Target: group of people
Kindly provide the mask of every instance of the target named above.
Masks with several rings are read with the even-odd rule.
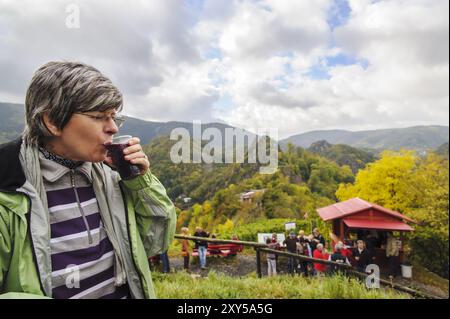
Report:
[[[270,249],[281,250],[283,245],[285,247],[287,252],[303,255],[308,257],[323,258],[318,254],[322,254],[323,248],[325,244],[325,239],[320,233],[319,229],[315,228],[310,236],[306,236],[304,231],[300,230],[297,236],[294,232],[290,232],[287,238],[281,243],[278,241],[276,233],[272,234],[272,237],[266,239],[266,243]],[[298,259],[294,257],[288,257],[288,272],[292,274],[300,271],[306,276],[311,273],[312,269],[308,262],[304,261],[298,263]],[[273,253],[267,253],[268,275],[273,276],[277,274],[277,254]],[[320,270],[320,263],[316,265]]]
[[[267,247],[274,250],[286,250],[287,252],[301,255],[312,258],[326,260],[351,266],[360,272],[366,272],[366,267],[370,264],[375,263],[375,259],[374,244],[370,237],[362,237],[366,240],[358,239],[353,244],[348,242],[344,243],[336,238],[332,238],[331,245],[331,250],[327,250],[327,245],[324,237],[318,228],[314,228],[311,234],[306,235],[304,230],[300,230],[297,234],[291,231],[283,242],[279,241],[276,233],[265,239]],[[339,271],[341,267],[333,264],[329,265],[322,263],[308,261],[289,256],[287,259],[288,263],[288,273],[293,274],[297,273],[306,276],[322,276],[328,273],[334,273]],[[389,262],[389,275],[394,276],[398,274],[399,262],[399,247],[398,242],[392,234],[388,232],[387,236],[386,255]],[[207,269],[206,264],[206,257],[208,249],[208,242],[198,239],[194,241],[194,248],[198,253],[200,267],[202,270]],[[184,269],[189,270],[190,266],[191,248],[191,244],[189,239],[181,239],[181,251],[184,261]],[[268,272],[268,276],[273,276],[277,275],[277,270],[278,254],[274,253],[266,253]],[[200,227],[196,227],[193,237],[216,238],[215,234],[211,234]],[[168,272],[169,266],[165,267],[164,264],[168,264],[168,259],[167,254],[163,257],[163,272]],[[181,234],[186,236],[190,236],[188,227],[182,227]],[[232,240],[239,240],[237,236],[233,235]]]
[[[200,240],[194,240],[195,245],[194,247],[198,252],[200,267],[203,271],[207,269],[206,262],[206,257],[208,246],[208,242]],[[187,239],[181,239],[181,249],[184,262],[184,269],[189,271],[190,259],[190,241]],[[193,236],[198,237],[208,238],[211,234],[203,229],[203,228],[197,225],[195,232]],[[181,227],[181,234],[185,236],[189,236],[189,229],[186,227]],[[214,233],[212,237],[215,237]]]
[[[171,273],[170,262],[167,250],[161,254],[156,255],[149,258],[149,262],[151,267],[155,269],[159,267],[162,261],[162,273]],[[194,241],[195,245],[194,247],[198,252],[199,260],[201,269],[207,269],[206,264],[206,255],[208,247],[208,243],[206,241],[196,240]],[[181,239],[181,254],[183,258],[183,266],[185,270],[189,270],[190,266],[191,247],[190,240],[186,239]],[[208,238],[208,237],[215,238],[215,235],[208,232],[202,229],[202,227],[196,227],[196,230],[193,236],[197,237],[201,237]],[[188,227],[181,227],[181,234],[185,236],[190,236]]]
[[[273,234],[271,238],[266,239],[267,246],[271,249],[280,250],[284,248],[288,252],[318,259],[326,260],[349,265],[355,268],[360,272],[366,272],[366,267],[370,264],[375,263],[375,255],[373,245],[368,241],[368,248],[364,240],[358,240],[352,245],[345,245],[341,240],[332,241],[332,247],[331,252],[327,250],[325,239],[317,227],[311,234],[307,236],[303,230],[299,231],[298,235],[291,231],[286,239],[281,244],[277,239],[277,234]],[[334,265],[328,265],[324,263],[315,263],[288,256],[288,273],[292,274],[297,273],[301,273],[305,276],[315,275],[321,276],[329,272],[337,272],[341,267]],[[392,234],[388,234],[386,249],[386,253],[389,263],[389,275],[394,276],[398,274],[399,262],[399,247],[398,242]],[[268,276],[273,276],[277,274],[277,254],[273,253],[267,253]]]
[[[305,232],[303,230],[299,230],[298,237],[294,232],[290,232],[287,238],[280,244],[276,233],[272,234],[272,237],[265,240],[268,248],[276,250],[281,250],[283,245],[285,247],[287,252],[303,255],[309,257],[313,256],[315,250],[320,249],[321,251],[325,243],[325,239],[316,227],[310,236],[305,236]],[[303,261],[299,263],[297,258],[293,257],[288,257],[288,272],[292,274],[299,271],[299,270],[306,275],[308,275],[311,269],[307,262]],[[267,253],[267,271],[269,276],[275,276],[277,273],[277,254],[273,253]]]
[[[208,242],[203,240],[194,240],[194,247],[191,247],[190,239],[180,239],[181,247],[181,255],[183,258],[183,268],[188,271],[190,270],[190,263],[191,255],[192,248],[197,251],[199,259],[199,264],[201,269],[206,271],[207,267],[206,262],[207,264],[206,258],[208,250]],[[149,261],[151,268],[155,269],[160,267],[162,261],[162,273],[170,273],[171,269],[170,267],[170,263],[167,251],[166,252],[150,257]],[[216,234],[207,232],[201,226],[197,226],[193,235],[194,237],[213,238],[211,239],[218,238]],[[187,227],[181,227],[181,235],[186,236],[191,236]],[[236,234],[232,234],[231,240],[239,240]]]

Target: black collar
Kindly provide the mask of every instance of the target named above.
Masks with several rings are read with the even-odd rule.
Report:
[[[74,169],[82,165],[85,162],[79,161],[75,161],[63,158],[49,151],[42,147],[39,147],[40,152],[43,154],[44,158],[55,162],[61,165],[70,169]]]
[[[21,187],[25,183],[26,179],[20,161],[19,156],[22,143],[22,138],[17,139],[8,143],[0,145],[0,190],[7,191],[16,191],[16,189]]]

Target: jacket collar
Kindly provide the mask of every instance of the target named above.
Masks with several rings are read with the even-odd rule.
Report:
[[[0,145],[0,190],[7,191],[15,191],[19,188],[24,184],[26,180],[19,157],[20,150],[22,142],[22,138],[17,139],[8,143]]]
[[[63,176],[71,171],[71,169],[52,160],[47,158],[39,151],[39,158],[41,170],[42,175],[45,180],[52,183],[56,181]],[[86,176],[88,180],[92,183],[92,163],[88,162],[84,162],[84,163],[80,165],[73,169],[73,170],[81,173]]]
[[[26,178],[21,164],[19,155],[23,139],[19,138],[10,142],[0,145],[0,190],[5,191],[14,191],[23,186],[26,181]],[[53,182],[65,174],[70,171],[70,169],[50,160],[45,159],[40,153],[41,165],[45,165],[42,168],[43,177],[48,181]],[[92,182],[92,163],[86,162],[75,169],[82,173]],[[44,168],[50,168],[48,170]]]

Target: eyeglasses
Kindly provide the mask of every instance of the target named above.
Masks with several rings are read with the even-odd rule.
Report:
[[[119,128],[122,127],[125,121],[125,117],[121,115],[93,115],[85,113],[75,113],[78,114],[83,115],[93,119],[97,121],[102,122],[104,123],[109,121],[109,119],[112,119],[117,127]]]

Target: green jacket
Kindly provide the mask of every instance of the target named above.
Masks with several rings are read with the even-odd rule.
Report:
[[[38,150],[32,147],[27,147],[21,139],[0,146],[0,298],[40,298],[51,297],[51,270],[50,231],[45,191],[40,173]],[[115,280],[118,285],[126,281],[134,298],[156,298],[148,262],[148,257],[167,251],[175,233],[176,215],[174,206],[161,183],[150,172],[128,181],[122,181],[117,173],[102,163],[95,163],[92,170],[93,184],[105,229],[116,253],[115,264]]]

